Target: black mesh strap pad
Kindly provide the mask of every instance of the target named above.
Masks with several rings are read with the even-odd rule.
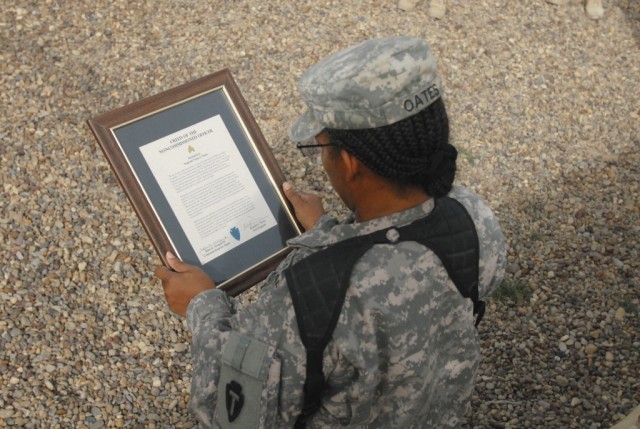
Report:
[[[425,218],[404,227],[398,228],[400,232],[400,241],[417,241],[433,251],[438,257],[458,290],[466,298],[470,298],[474,304],[473,312],[476,317],[476,326],[479,324],[484,314],[485,305],[479,298],[478,284],[479,278],[479,242],[476,229],[471,217],[462,204],[454,199],[446,197],[437,200],[433,211]]]

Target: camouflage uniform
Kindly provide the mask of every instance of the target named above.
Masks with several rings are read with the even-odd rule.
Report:
[[[461,296],[437,257],[423,246],[415,242],[375,245],[355,264],[344,305],[332,339],[324,353],[324,370],[330,389],[323,399],[322,407],[309,424],[310,428],[332,427],[393,428],[459,427],[470,397],[479,360],[479,343],[472,313],[472,302]],[[324,215],[311,230],[289,242],[295,249],[261,287],[258,301],[242,311],[236,312],[233,300],[218,290],[205,291],[193,299],[187,310],[188,325],[192,333],[193,375],[191,397],[191,408],[205,427],[219,427],[214,418],[216,403],[224,401],[217,392],[224,346],[232,332],[246,335],[267,345],[264,355],[268,372],[262,393],[259,423],[253,427],[278,428],[292,427],[300,411],[303,399],[302,387],[305,379],[305,350],[300,340],[293,307],[283,273],[284,269],[302,258],[341,240],[393,226],[402,226],[427,215],[433,207],[433,199],[421,205],[392,215],[360,223],[349,221],[342,223]],[[465,188],[455,187],[449,195],[462,203],[471,215],[477,228],[480,246],[479,288],[481,299],[489,294],[500,282],[504,274],[506,247],[498,222],[489,207],[477,196]]]

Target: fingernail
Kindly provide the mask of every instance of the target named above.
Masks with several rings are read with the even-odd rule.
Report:
[[[282,186],[284,191],[287,191],[291,189],[292,187],[292,185],[288,182],[283,182],[283,185]]]
[[[176,259],[176,257],[169,251],[167,251],[166,254],[167,259]]]

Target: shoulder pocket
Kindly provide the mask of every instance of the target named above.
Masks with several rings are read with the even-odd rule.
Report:
[[[218,397],[215,414],[216,423],[223,429],[236,429],[243,428],[250,429],[274,427],[277,412],[281,362],[275,355],[275,347],[236,332],[231,332],[222,352],[222,365],[218,387]]]

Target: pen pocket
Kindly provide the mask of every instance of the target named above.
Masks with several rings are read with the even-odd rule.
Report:
[[[269,429],[274,427],[278,404],[281,362],[275,355],[275,347],[236,332],[231,332],[222,352],[222,364],[218,389],[218,397],[215,413],[215,421],[222,429],[237,429],[242,428],[251,429],[262,428]]]

